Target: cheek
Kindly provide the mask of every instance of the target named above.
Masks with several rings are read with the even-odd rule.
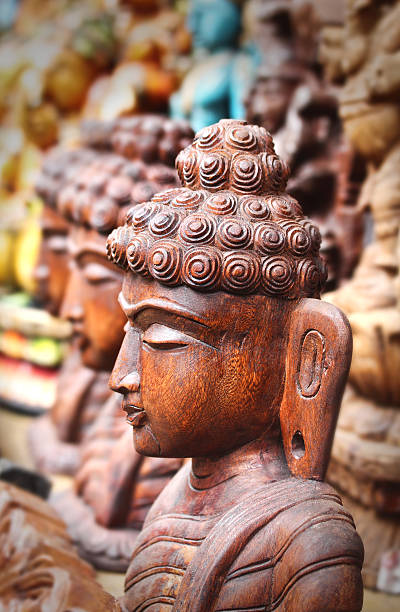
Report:
[[[247,368],[242,354],[236,352],[225,359],[224,364],[224,370],[218,386],[214,389],[216,401],[218,405],[225,408],[230,407],[233,418],[243,405],[243,398],[246,392],[248,386],[246,378]]]
[[[52,285],[57,287],[63,293],[67,285],[68,281],[69,274],[68,259],[68,255],[59,253],[50,253],[48,259],[48,263],[50,271],[50,281]]]
[[[213,391],[218,383],[218,379],[222,376],[223,366],[221,358],[214,350],[198,345],[180,351],[172,352],[142,349],[141,361],[141,396],[153,430],[163,447],[162,440],[166,443],[172,434],[176,442],[183,441],[191,437],[194,432],[200,432],[209,425],[210,412],[208,408],[212,405]]]
[[[224,371],[218,385],[213,389],[214,401],[218,409],[218,419],[225,432],[225,437],[233,439],[238,436],[247,438],[257,432],[265,417],[266,391],[266,379],[262,364],[258,361],[255,351],[248,352],[244,350],[232,349],[224,361]]]
[[[115,353],[115,357],[121,345],[124,334],[123,329],[126,319],[117,301],[120,285],[111,287],[88,286],[85,292],[86,293],[85,306],[85,330],[92,344],[100,350]]]
[[[263,338],[250,336],[239,346],[233,343],[227,348],[223,362],[224,367],[222,376],[213,390],[214,403],[218,408],[219,419],[223,424],[225,431],[225,436],[232,439],[236,436],[248,440],[260,434],[271,419],[273,407],[279,399],[284,373],[284,359],[281,352],[281,343],[278,338],[270,338],[267,346]]]

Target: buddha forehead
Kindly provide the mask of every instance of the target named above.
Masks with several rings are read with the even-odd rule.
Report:
[[[104,260],[104,264],[108,264],[106,252],[106,237],[95,230],[79,224],[72,224],[68,237],[68,250],[70,255],[76,260],[84,254],[91,254],[96,256],[96,258]]]
[[[222,291],[211,293],[199,293],[186,286],[170,287],[157,282],[150,278],[146,278],[126,271],[119,300],[121,306],[130,321],[134,322],[143,313],[151,311],[158,321],[171,320],[171,315],[197,323],[203,327],[222,332],[229,331],[230,335],[247,333],[254,329],[258,332],[270,323],[274,325],[280,321],[284,323],[290,310],[295,306],[294,302],[283,301],[263,295],[256,294],[247,296],[233,295]],[[281,326],[275,325],[278,333],[282,331]]]
[[[69,225],[67,221],[52,207],[45,204],[43,208],[43,211],[40,223],[42,231],[47,234],[67,234],[69,230]]]

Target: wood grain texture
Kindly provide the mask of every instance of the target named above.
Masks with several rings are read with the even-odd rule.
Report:
[[[149,457],[194,457],[184,465],[156,499],[138,537],[126,577],[122,606],[128,610],[225,611],[229,610],[354,611],[362,608],[362,545],[351,519],[334,490],[321,482],[327,465],[339,406],[350,363],[351,334],[347,320],[337,308],[317,300],[325,272],[318,255],[319,232],[303,215],[299,204],[284,192],[286,169],[275,153],[270,135],[262,128],[226,119],[197,133],[194,143],[176,158],[183,187],[155,195],[152,201],[128,212],[126,224],[109,235],[108,257],[126,271],[120,301],[129,323],[109,384],[124,396],[122,405],[132,426],[135,450]]]

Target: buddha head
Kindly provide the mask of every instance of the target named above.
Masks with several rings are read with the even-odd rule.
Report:
[[[294,475],[324,477],[349,358],[350,331],[342,314],[335,307],[318,300],[326,273],[319,255],[320,233],[304,215],[298,202],[284,191],[288,175],[287,165],[275,154],[272,138],[264,128],[233,120],[224,120],[198,132],[192,144],[178,155],[176,164],[182,187],[156,194],[150,201],[129,211],[125,223],[110,234],[107,245],[109,259],[126,272],[119,301],[128,319],[125,338],[111,376],[110,386],[124,396],[123,405],[133,429],[135,449],[145,455],[184,457],[216,457],[236,449],[262,436],[282,436],[287,462]],[[344,352],[340,365],[337,350]]]
[[[42,237],[38,261],[34,273],[36,284],[36,295],[45,308],[53,315],[59,314],[67,280],[69,274],[67,240],[70,225],[58,211],[56,205],[57,193],[73,174],[78,171],[79,167],[90,160],[92,153],[85,149],[73,151],[65,151],[55,150],[49,153],[44,162],[42,170],[36,185],[36,191],[43,201],[43,210],[41,220]]]
[[[62,308],[62,314],[72,322],[75,334],[78,338],[84,365],[97,370],[111,370],[122,341],[125,318],[117,300],[122,281],[122,272],[108,261],[106,253],[106,236],[121,223],[127,210],[149,198],[161,189],[177,185],[176,171],[161,161],[163,155],[171,157],[171,153],[167,148],[166,141],[172,147],[184,141],[189,126],[164,120],[157,116],[142,116],[139,121],[124,119],[114,127],[114,133],[111,139],[114,149],[124,155],[113,152],[98,152],[94,160],[81,170],[78,176],[59,193],[58,210],[71,224],[69,239],[70,275]],[[152,135],[153,148],[147,147],[146,164],[143,160],[142,149]],[[172,134],[168,140],[165,131]]]
[[[188,19],[188,27],[192,35],[193,47],[196,49],[206,49],[212,52],[228,48],[232,48],[236,46],[241,27],[241,11],[238,3],[233,0],[191,0]]]

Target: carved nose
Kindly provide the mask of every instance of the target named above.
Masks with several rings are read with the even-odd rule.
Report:
[[[82,321],[84,315],[84,311],[80,302],[81,290],[80,283],[73,271],[68,282],[61,309],[61,316],[73,323]]]
[[[63,309],[63,313],[64,317],[68,319],[69,321],[74,322],[81,321],[83,317],[83,310],[79,304],[75,304],[68,307],[65,309]]]
[[[121,393],[129,393],[138,392],[140,387],[140,378],[138,372],[131,372],[125,376],[117,382],[114,379],[113,375],[111,376],[109,385],[112,390]]]

